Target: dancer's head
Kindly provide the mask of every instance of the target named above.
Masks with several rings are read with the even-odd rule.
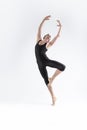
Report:
[[[51,35],[49,34],[47,34],[43,36],[43,40],[48,43],[50,41],[51,37]]]

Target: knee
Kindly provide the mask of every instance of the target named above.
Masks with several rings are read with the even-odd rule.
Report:
[[[64,64],[61,69],[61,71],[64,71],[66,67]]]
[[[48,89],[51,89],[52,88],[50,84],[48,83],[47,85]]]

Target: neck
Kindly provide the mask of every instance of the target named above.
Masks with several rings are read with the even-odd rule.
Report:
[[[41,43],[43,44],[48,43],[44,40],[42,40]]]

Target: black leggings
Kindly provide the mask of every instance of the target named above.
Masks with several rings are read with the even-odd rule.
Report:
[[[52,60],[49,60],[45,61],[43,65],[38,65],[38,67],[43,78],[47,86],[48,82],[49,83],[47,70],[46,67],[47,66],[51,67],[56,68],[61,71],[64,71],[65,69],[65,65],[59,62]]]

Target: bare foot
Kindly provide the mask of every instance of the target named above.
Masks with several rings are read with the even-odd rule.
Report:
[[[57,99],[58,98],[54,97],[52,99],[52,105],[54,106]]]

